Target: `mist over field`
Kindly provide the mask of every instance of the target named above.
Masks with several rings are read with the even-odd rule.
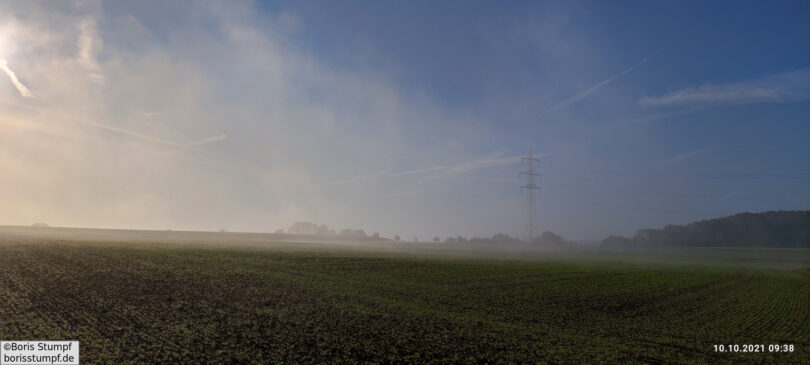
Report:
[[[767,248],[677,247],[638,252],[585,249],[514,251],[481,247],[347,241],[324,243],[285,241],[274,234],[98,230],[43,227],[0,227],[0,299],[0,337],[80,341],[82,363],[196,363],[203,362],[260,363],[365,362],[452,363],[513,362],[609,363],[804,363],[809,359],[810,333],[806,325],[810,287],[808,249]]]

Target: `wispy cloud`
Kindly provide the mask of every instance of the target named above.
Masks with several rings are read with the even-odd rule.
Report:
[[[0,68],[7,74],[10,79],[12,83],[18,91],[23,97],[32,97],[30,90],[21,82],[19,80],[14,72],[9,68],[5,59],[0,59]]]
[[[100,67],[96,57],[96,52],[101,48],[102,44],[96,28],[95,20],[90,19],[86,19],[79,23],[79,36],[77,40],[77,60],[84,68],[88,70],[90,76],[94,81],[103,82],[103,77],[100,72]]]
[[[702,149],[696,149],[691,151],[674,156],[670,161],[674,163],[679,163],[687,159],[691,158],[704,152],[704,150]]]
[[[708,108],[708,106],[704,105],[698,105],[692,107],[684,108],[679,110],[662,112],[660,113],[629,119],[624,120],[624,124],[644,123],[659,120],[667,119],[676,116],[680,115],[694,112]]]
[[[694,87],[682,88],[660,96],[643,96],[638,103],[643,106],[659,107],[693,105],[768,103],[779,103],[810,99],[810,69],[804,69],[795,71],[770,75],[757,79],[731,83],[709,83]]]
[[[549,114],[561,109],[569,106],[575,103],[593,93],[602,87],[618,79],[635,70],[647,62],[651,56],[646,57],[637,64],[598,83],[583,91],[551,107],[541,113],[538,118],[542,118]]]
[[[335,181],[322,185],[325,186],[333,186],[360,182],[380,178],[398,178],[408,176],[420,176],[416,183],[423,183],[431,180],[438,179],[448,178],[475,170],[494,167],[519,162],[521,157],[517,157],[492,158],[463,162],[451,165],[444,165],[394,172],[390,172],[390,170],[385,170],[352,178]]]

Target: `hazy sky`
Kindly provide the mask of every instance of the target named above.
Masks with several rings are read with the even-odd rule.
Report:
[[[531,146],[540,157],[539,227],[573,239],[600,239],[606,235],[750,211],[810,208],[810,1],[655,2],[305,1],[259,2],[237,1],[0,1],[0,224],[46,223],[63,226],[250,231],[272,231],[302,220],[411,238],[456,235],[525,234],[525,196],[519,193],[520,158]]]

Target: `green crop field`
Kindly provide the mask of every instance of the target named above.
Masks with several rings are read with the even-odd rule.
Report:
[[[650,254],[565,253],[497,254],[480,251],[444,249],[366,248],[357,246],[280,243],[175,243],[63,240],[54,238],[6,237],[0,240],[0,340],[80,340],[82,363],[156,363],[179,362],[243,363],[390,362],[419,363],[800,363],[810,363],[810,275],[807,250],[700,249]],[[717,353],[715,344],[734,345],[763,344],[763,353]],[[768,352],[771,344],[793,344],[793,353]]]

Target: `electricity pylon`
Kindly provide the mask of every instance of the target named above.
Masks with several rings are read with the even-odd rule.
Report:
[[[535,192],[540,190],[540,187],[535,184],[535,176],[541,176],[541,174],[537,173],[535,169],[535,162],[539,163],[539,159],[533,156],[532,148],[530,146],[528,157],[521,157],[521,164],[527,162],[528,166],[526,171],[522,171],[518,174],[521,179],[523,175],[527,175],[527,184],[521,186],[521,194],[525,188],[528,193],[528,222],[527,226],[528,234],[528,241],[530,245],[533,240],[535,232],[536,216],[536,199]]]

